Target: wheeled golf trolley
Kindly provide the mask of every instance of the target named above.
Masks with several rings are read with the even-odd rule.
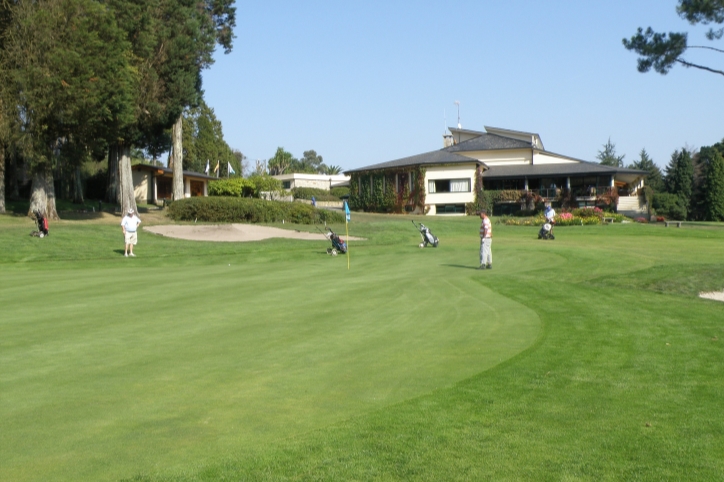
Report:
[[[331,241],[332,247],[327,249],[327,253],[335,257],[339,253],[345,254],[347,251],[347,246],[346,242],[342,239],[328,227],[326,233],[318,229],[327,239]]]
[[[412,220],[413,225],[419,230],[422,240],[422,242],[418,245],[420,248],[424,248],[429,244],[434,247],[438,246],[439,242],[438,237],[434,236],[428,227],[421,223],[418,225]]]
[[[544,223],[538,233],[538,239],[550,240],[554,240],[556,238],[553,234],[553,223],[549,222]]]
[[[33,211],[36,218],[37,230],[30,233],[31,236],[43,238],[43,237],[48,236],[49,232],[49,228],[47,218],[39,211]]]

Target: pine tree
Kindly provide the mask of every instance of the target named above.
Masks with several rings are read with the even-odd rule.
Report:
[[[705,219],[712,221],[724,221],[724,156],[721,151],[713,147],[706,147],[701,149],[700,154],[701,161],[705,167],[705,177],[703,189],[703,195]]]
[[[648,172],[646,179],[646,185],[652,188],[654,191],[659,192],[663,191],[664,187],[662,174],[660,169],[649,156],[644,147],[639,154],[639,160],[633,162],[628,168],[646,171]]]
[[[687,207],[687,214],[689,210],[692,196],[692,190],[694,169],[691,154],[686,148],[682,148],[681,151],[676,151],[672,154],[670,162],[666,167],[665,186],[667,192],[674,194],[679,198],[683,205]]]
[[[603,147],[603,150],[598,152],[597,158],[600,162],[600,164],[615,167],[623,167],[624,165],[623,158],[624,160],[625,155],[617,156],[616,153],[615,144],[611,142],[610,137],[607,142]]]

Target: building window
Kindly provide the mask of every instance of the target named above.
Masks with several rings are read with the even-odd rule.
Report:
[[[291,187],[291,181],[283,181],[282,184],[282,188],[285,189],[290,189]]]
[[[456,193],[463,192],[471,192],[471,183],[470,179],[454,179],[450,180],[428,180],[428,193],[445,193],[452,192]]]

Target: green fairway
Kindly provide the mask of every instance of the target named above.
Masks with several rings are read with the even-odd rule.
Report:
[[[696,298],[699,290],[724,290],[724,229],[715,225],[677,229],[634,224],[559,228],[556,241],[537,241],[535,228],[495,226],[493,271],[478,271],[477,218],[425,218],[441,242],[439,248],[418,249],[419,236],[407,218],[354,214],[349,233],[367,240],[351,243],[350,258],[326,256],[327,241],[272,240],[250,243],[216,243],[175,240],[140,232],[137,258],[124,259],[120,229],[114,221],[65,221],[52,226],[48,239],[29,238],[30,220],[0,216],[0,307],[0,480],[509,480],[718,480],[724,472],[724,424],[718,416],[723,395],[724,303]]]

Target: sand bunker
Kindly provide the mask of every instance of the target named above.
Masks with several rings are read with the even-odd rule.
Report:
[[[326,240],[320,232],[306,232],[290,229],[286,229],[248,224],[225,224],[223,225],[161,225],[144,227],[144,231],[165,236],[187,240],[227,242],[240,242],[257,241],[272,238],[285,238],[305,240]],[[349,240],[362,240],[362,238],[349,237]],[[346,240],[346,236],[341,234],[342,238]]]
[[[722,292],[703,292],[699,294],[700,297],[724,302],[724,291],[720,291]]]

